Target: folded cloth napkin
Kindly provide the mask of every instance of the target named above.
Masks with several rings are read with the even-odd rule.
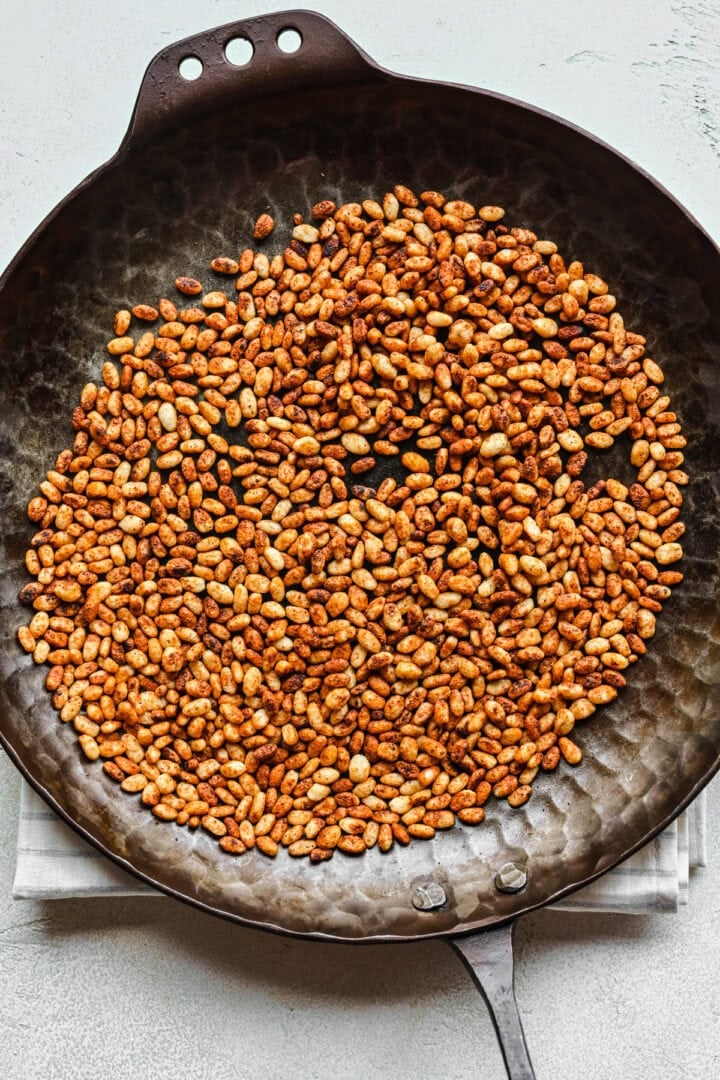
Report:
[[[123,871],[77,835],[55,815],[27,784],[22,783],[16,869],[13,892],[16,899],[42,899],[88,897],[111,894],[120,896],[161,894]],[[706,865],[705,833],[706,827],[706,803],[704,791],[682,815],[643,849],[595,882],[553,905],[557,910],[618,912],[632,914],[675,911],[687,902],[690,868]]]

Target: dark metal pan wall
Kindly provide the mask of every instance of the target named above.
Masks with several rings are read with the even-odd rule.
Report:
[[[486,93],[400,78],[378,70],[324,18],[294,12],[219,30],[188,45],[175,45],[150,66],[130,135],[117,157],[67,200],[27,244],[0,283],[0,511],[2,542],[0,589],[0,735],[15,761],[54,807],[108,854],[159,887],[229,917],[295,933],[347,939],[398,938],[455,932],[493,924],[543,903],[613,865],[670,819],[716,769],[720,750],[720,584],[717,560],[720,531],[720,347],[712,314],[720,291],[720,255],[699,227],[654,183],[604,146],[552,117]],[[532,800],[518,811],[494,801],[481,828],[459,827],[430,843],[315,866],[280,855],[272,864],[255,852],[236,860],[220,856],[212,839],[161,824],[80,756],[74,734],[61,726],[43,687],[45,675],[18,649],[14,633],[27,616],[15,599],[25,579],[21,556],[32,529],[25,516],[25,504],[57,452],[71,441],[70,411],[84,382],[98,375],[115,308],[174,293],[172,281],[181,272],[213,282],[208,260],[218,253],[232,254],[250,242],[254,217],[270,205],[278,225],[265,250],[281,250],[294,213],[327,196],[343,202],[381,194],[395,182],[445,191],[479,204],[501,203],[511,223],[531,227],[610,282],[629,326],[647,336],[688,435],[685,582],[667,606],[647,657],[630,671],[629,688],[576,731],[586,761],[536,783]],[[528,866],[528,886],[517,896],[499,895],[493,887],[493,871],[509,858]],[[243,29],[256,45],[256,55],[246,73],[230,68],[221,57],[223,43]],[[450,900],[442,910],[418,913],[410,902],[416,884],[441,882]],[[305,43],[294,60],[283,56],[273,43],[276,31],[288,23],[300,27]],[[203,56],[207,70],[198,84],[184,85],[176,72],[177,59],[191,51]],[[630,475],[622,461],[597,454],[592,475]]]

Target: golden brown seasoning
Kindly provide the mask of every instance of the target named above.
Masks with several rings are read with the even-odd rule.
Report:
[[[490,795],[521,807],[538,772],[582,761],[572,730],[625,686],[625,670],[645,652],[663,603],[683,575],[669,567],[680,559],[684,436],[644,337],[627,329],[605,282],[528,229],[503,226],[504,210],[397,186],[379,202],[315,204],[310,225],[296,214],[290,246],[273,258],[250,250],[213,260],[211,270],[234,277],[235,289],[206,291],[195,277],[176,278],[181,299],[117,311],[100,382],[86,385],[73,415],[74,444],[60,454],[27,511],[37,528],[25,558],[32,580],[19,595],[35,612],[17,636],[23,649],[50,668],[46,681],[62,721],[73,724],[84,754],[161,819],[207,830],[227,853],[287,851],[317,861],[430,838],[456,824],[479,825]],[[587,458],[626,440],[633,484],[610,478],[585,486]],[[401,462],[400,473],[373,481],[367,476],[389,457]],[[275,222],[263,213],[254,237],[269,236]]]

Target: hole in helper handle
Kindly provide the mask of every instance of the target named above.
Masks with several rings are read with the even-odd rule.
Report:
[[[132,142],[149,138],[163,130],[223,108],[259,97],[288,92],[300,87],[383,78],[379,69],[335,24],[317,13],[305,11],[286,11],[226,24],[173,44],[156,55],[145,72],[129,128],[122,145],[123,150]],[[253,48],[251,58],[241,66],[229,60],[224,51],[228,42],[238,38],[247,40]],[[181,74],[180,65],[190,57],[202,65],[201,74],[190,79]],[[295,31],[300,37],[299,47],[287,52],[287,42],[293,38],[283,31]]]
[[[474,983],[479,987],[488,1006],[499,1041],[509,1080],[537,1080],[530,1059],[514,994],[513,979],[513,959],[512,938],[514,922],[497,928],[450,940],[450,944],[469,971]]]

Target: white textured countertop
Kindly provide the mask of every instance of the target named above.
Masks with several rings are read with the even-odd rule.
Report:
[[[443,944],[354,948],[289,941],[223,923],[164,898],[31,903],[11,900],[19,776],[0,753],[0,1075],[4,1080],[227,1077],[243,1080],[498,1080],[505,1074],[484,1005],[455,956]],[[432,3],[378,0],[318,0],[316,8],[335,20],[379,63],[401,72],[487,87],[556,112],[598,135],[643,166],[674,193],[716,238],[720,237],[720,4],[715,0],[617,0],[531,5],[517,0]],[[629,917],[541,912],[524,920],[517,933],[516,990],[539,1080],[671,1080],[720,1075],[720,899],[720,786],[709,797],[709,868],[694,876],[689,908],[676,916]],[[118,4],[3,0],[3,62],[0,73],[0,266],[4,266],[50,208],[93,168],[112,155],[124,133],[144,68],[158,48],[219,23],[286,7],[224,0],[123,0]]]

